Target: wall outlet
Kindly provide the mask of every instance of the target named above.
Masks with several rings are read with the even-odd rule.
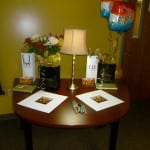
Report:
[[[12,89],[8,89],[7,91],[7,95],[10,96],[12,96]]]

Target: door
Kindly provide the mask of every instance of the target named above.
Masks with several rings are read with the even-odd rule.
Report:
[[[127,82],[129,86],[129,90],[131,101],[140,100],[150,99],[150,10],[149,6],[150,1],[148,0],[143,0],[144,4],[143,9],[143,17],[140,18],[141,19],[142,18],[141,35],[137,38],[133,38],[133,29],[131,29],[127,32],[125,34],[123,50],[123,58],[122,65],[123,73],[123,77]]]

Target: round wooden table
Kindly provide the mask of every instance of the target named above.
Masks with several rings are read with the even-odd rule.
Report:
[[[70,84],[71,80],[69,79],[61,79],[60,86],[59,90],[52,92],[59,94],[69,96],[66,100],[50,113],[46,113],[18,105],[17,103],[28,96],[32,95],[31,94],[23,92],[13,92],[13,105],[14,111],[19,117],[21,119],[24,131],[26,146],[26,150],[33,150],[32,139],[32,124],[37,125],[45,127],[72,128],[79,128],[100,127],[106,125],[110,125],[111,129],[110,137],[109,150],[114,150],[116,149],[117,137],[118,131],[119,121],[128,111],[129,107],[129,103],[128,90],[126,84],[122,81],[117,82],[118,90],[107,90],[109,93],[125,101],[124,102],[115,106],[99,111],[95,111],[86,105],[87,114],[81,114],[83,115],[76,114],[72,108],[71,104],[71,100],[73,100],[80,101],[75,96],[79,94],[96,90],[95,87],[83,87],[80,79],[76,79],[75,82],[79,87],[80,88],[74,91],[68,90],[67,87]],[[16,84],[18,80],[15,80],[14,84]]]

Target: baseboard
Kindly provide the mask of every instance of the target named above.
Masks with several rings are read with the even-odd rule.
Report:
[[[0,122],[2,120],[6,120],[17,119],[18,117],[13,113],[9,113],[11,114],[1,114],[0,117]]]

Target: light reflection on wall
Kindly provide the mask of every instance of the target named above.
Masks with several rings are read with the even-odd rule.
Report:
[[[19,33],[20,34],[22,35],[20,36],[30,36],[34,34],[37,34],[39,31],[38,32],[40,24],[38,20],[37,21],[36,17],[29,15],[31,16],[25,15],[21,15],[23,16],[20,16],[17,22],[17,26],[16,26]]]

